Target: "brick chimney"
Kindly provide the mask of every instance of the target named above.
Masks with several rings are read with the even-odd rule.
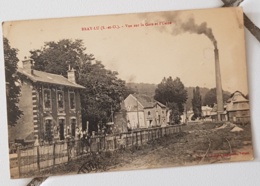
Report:
[[[75,71],[72,67],[71,69],[69,65],[69,70],[67,71],[68,75],[68,81],[73,82],[71,83],[76,83],[75,72]]]
[[[33,74],[33,69],[34,61],[33,60],[29,58],[28,57],[28,60],[26,56],[22,62],[23,64],[23,69],[26,73],[31,74]]]
[[[219,58],[219,52],[217,47],[216,46],[214,50],[215,58],[215,68],[216,84],[216,91],[217,107],[217,111],[218,121],[219,121],[223,120],[221,118],[221,113],[222,115],[224,111],[223,98],[222,84],[221,79],[220,67]]]

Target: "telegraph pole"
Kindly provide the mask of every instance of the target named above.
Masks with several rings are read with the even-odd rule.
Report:
[[[137,122],[137,127],[139,130],[139,116],[138,103],[138,99],[136,97],[137,110],[137,118],[138,124]]]

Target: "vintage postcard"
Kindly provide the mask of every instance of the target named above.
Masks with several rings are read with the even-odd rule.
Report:
[[[172,167],[252,160],[253,156],[250,113],[244,35],[243,12],[241,8],[214,9],[175,11],[84,17],[56,19],[13,21],[3,22],[3,32],[8,122],[10,168],[11,178],[18,178],[87,173]]]

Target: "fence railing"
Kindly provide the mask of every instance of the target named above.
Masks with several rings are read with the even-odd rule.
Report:
[[[86,155],[89,152],[93,152],[114,151],[123,148],[128,148],[136,146],[142,146],[148,142],[162,137],[168,135],[182,131],[182,125],[173,125],[171,126],[161,127],[138,130],[122,133],[110,135],[106,135],[95,136],[88,139],[62,141],[53,143],[54,144],[28,147],[20,147],[17,152],[18,156],[18,172],[20,177],[23,176],[29,175],[36,171],[39,172],[49,168],[53,168],[57,165],[63,164]]]

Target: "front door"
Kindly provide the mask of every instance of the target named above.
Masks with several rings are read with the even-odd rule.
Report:
[[[59,134],[60,140],[64,140],[65,136],[64,138],[64,126],[65,122],[64,119],[59,119]]]
[[[71,119],[71,134],[74,138],[75,137],[76,129],[76,119]]]

